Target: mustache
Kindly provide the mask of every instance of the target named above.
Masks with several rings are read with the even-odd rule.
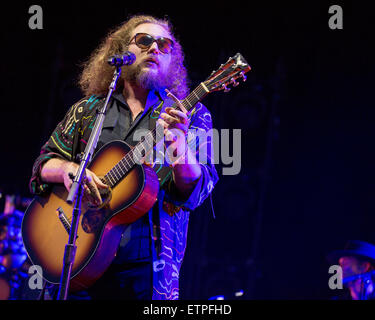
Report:
[[[151,61],[152,62],[157,63],[155,64],[159,65],[159,60],[153,56],[149,56],[145,58],[142,62],[143,63]]]

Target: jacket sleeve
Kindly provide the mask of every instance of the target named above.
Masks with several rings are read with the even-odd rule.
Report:
[[[74,137],[78,130],[78,125],[83,112],[83,103],[88,100],[82,99],[72,106],[68,111],[62,120],[57,126],[46,143],[42,146],[40,154],[35,161],[33,165],[31,178],[29,184],[30,193],[37,195],[43,194],[49,191],[52,185],[44,182],[43,182],[40,175],[43,164],[52,158],[60,158],[69,161],[73,161],[74,157]]]
[[[171,178],[167,186],[167,191],[165,195],[165,200],[179,207],[189,210],[193,210],[202,204],[205,199],[209,196],[218,180],[217,172],[214,165],[213,142],[214,137],[213,135],[211,114],[202,104],[198,104],[191,118],[191,123],[188,134],[188,145],[191,150],[193,150],[200,165],[202,174],[190,195],[187,199],[182,198],[179,195],[172,179]]]

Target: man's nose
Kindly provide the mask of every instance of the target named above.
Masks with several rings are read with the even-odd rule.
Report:
[[[158,53],[160,53],[160,50],[159,49],[156,41],[154,41],[150,47],[149,50],[149,52]]]

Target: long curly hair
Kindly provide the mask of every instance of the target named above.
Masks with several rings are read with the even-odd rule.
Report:
[[[173,38],[174,46],[171,55],[171,71],[169,75],[171,78],[169,90],[180,99],[185,98],[189,93],[187,72],[184,63],[184,54],[181,45],[173,34],[173,27],[169,20],[165,19],[160,19],[147,15],[135,15],[110,32],[101,43],[93,52],[87,61],[83,62],[82,67],[83,69],[79,77],[78,82],[79,86],[83,93],[87,96],[94,94],[99,95],[105,95],[112,80],[114,69],[107,62],[108,57],[116,54],[120,54],[127,51],[131,38],[132,31],[140,24],[149,23],[157,24],[165,28]],[[118,82],[116,90],[119,91],[123,89],[123,74]]]

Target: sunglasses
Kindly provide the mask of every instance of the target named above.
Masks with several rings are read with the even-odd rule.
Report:
[[[170,39],[165,37],[161,37],[156,39],[150,35],[146,33],[137,33],[134,37],[135,43],[139,48],[144,49],[148,49],[155,41],[157,44],[159,49],[162,53],[167,54],[171,52],[173,48],[173,41]]]

